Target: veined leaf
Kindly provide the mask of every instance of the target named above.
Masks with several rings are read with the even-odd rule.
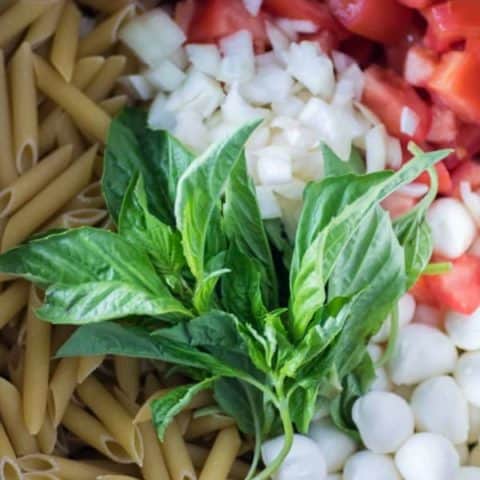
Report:
[[[347,174],[361,174],[365,173],[365,168],[364,161],[356,148],[352,146],[350,157],[348,161],[341,160],[326,144],[322,144],[321,149],[323,158],[324,176],[326,177],[335,176],[339,176]]]
[[[214,305],[213,303],[214,291],[221,276],[230,273],[230,269],[221,269],[210,273],[198,282],[194,292],[193,303],[196,309],[200,313],[204,313],[209,311]]]
[[[311,385],[307,387],[298,386],[288,395],[289,401],[289,408],[292,420],[299,432],[305,434],[307,433],[311,422],[316,411],[317,404],[316,406],[319,388],[319,384]]]

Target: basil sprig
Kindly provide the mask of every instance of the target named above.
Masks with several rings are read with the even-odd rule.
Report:
[[[416,151],[413,159],[396,172],[363,173],[357,152],[344,164],[327,147],[323,147],[326,178],[308,185],[293,250],[276,222],[262,222],[253,184],[246,171],[245,144],[259,122],[247,124],[197,157],[166,132],[148,130],[145,112],[127,108],[112,122],[105,154],[103,189],[110,214],[117,226],[118,234],[88,227],[52,233],[32,240],[0,256],[0,271],[21,276],[47,289],[45,302],[37,314],[48,322],[81,325],[57,353],[58,357],[112,354],[162,360],[189,374],[192,384],[179,387],[152,403],[153,417],[160,439],[172,419],[197,392],[211,388],[221,409],[236,419],[243,433],[255,435],[257,446],[250,478],[266,479],[277,469],[291,447],[294,430],[306,433],[318,402],[329,402],[333,419],[342,428],[355,434],[350,416],[351,403],[368,388],[375,372],[366,348],[369,338],[378,331],[387,315],[428,264],[433,244],[425,219],[426,209],[435,196],[435,177],[432,173],[433,190],[413,212],[393,223],[380,205],[381,200],[448,155],[446,150],[430,153]],[[255,474],[260,442],[283,431],[286,442],[277,459],[262,472]]]

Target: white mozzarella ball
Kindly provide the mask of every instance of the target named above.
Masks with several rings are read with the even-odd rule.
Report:
[[[414,413],[417,430],[441,434],[455,444],[460,444],[467,441],[468,435],[469,423],[468,404],[462,392],[452,377],[446,376],[439,376],[427,380],[421,383],[415,390],[411,398],[411,407]]]
[[[470,315],[465,315],[451,311],[446,314],[445,327],[448,334],[457,347],[464,350],[476,350],[480,349],[480,308]]]
[[[393,461],[389,456],[378,454],[368,451],[363,451],[355,454],[348,459],[343,472],[343,480],[400,480],[401,478]]]
[[[480,469],[479,467],[471,466],[466,466],[460,468],[455,479],[456,480],[480,480]]]
[[[480,407],[475,406],[469,403],[469,430],[468,443],[475,443],[479,441],[480,437]]]
[[[468,401],[475,406],[480,407],[480,352],[469,352],[463,354],[458,361],[455,370],[454,375],[457,382],[464,393]]]
[[[411,322],[413,318],[415,313],[416,303],[414,298],[411,294],[407,293],[400,298],[398,302],[398,318],[399,328],[402,328],[406,325]],[[372,338],[372,341],[379,343],[382,343],[388,340],[390,333],[391,317],[389,316],[380,329]]]
[[[274,477],[275,480],[326,480],[327,476],[327,469],[325,460],[321,450],[317,444],[308,437],[296,434],[290,451]],[[280,436],[265,442],[262,446],[262,458],[266,466],[270,465],[280,453],[284,443],[284,436]]]
[[[409,385],[418,383],[430,377],[453,372],[457,358],[457,350],[449,337],[435,328],[420,324],[409,324],[400,331],[395,351],[389,363],[389,368],[392,381],[398,385],[405,384]]]
[[[459,456],[453,445],[444,437],[440,435],[431,433],[419,433],[414,435],[400,448],[395,456],[395,462],[398,469],[405,480],[453,480],[459,467]]]
[[[470,451],[469,450],[467,442],[456,445],[455,446],[455,447],[459,456],[459,460],[461,465],[467,465],[469,460]]]
[[[343,467],[347,459],[356,451],[357,447],[356,442],[346,434],[335,427],[329,419],[324,419],[311,424],[308,435],[320,447],[326,462],[328,473],[339,472]]]
[[[375,370],[375,378],[369,387],[369,391],[392,391],[392,383],[384,367],[377,367]]]
[[[413,434],[414,428],[414,417],[411,409],[407,402],[401,397],[389,392],[374,391],[368,393],[360,398],[354,403],[352,411],[352,418],[358,429],[362,440],[366,447],[376,453],[390,453],[395,451]]]
[[[437,200],[432,204],[427,213],[427,221],[432,231],[435,253],[452,259],[457,258],[467,251],[475,238],[476,230],[475,224],[468,211],[459,200],[452,198],[442,198]]]

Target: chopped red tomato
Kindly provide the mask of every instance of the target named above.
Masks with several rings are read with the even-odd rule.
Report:
[[[480,35],[478,36],[472,36],[467,38],[466,45],[466,50],[471,53],[475,55],[479,58],[480,58]]]
[[[424,25],[417,21],[419,18],[414,18],[404,36],[398,41],[391,45],[384,46],[387,64],[388,67],[403,76],[404,72],[405,64],[408,52],[413,45],[418,45],[424,37]]]
[[[438,52],[445,52],[454,44],[464,39],[464,37],[455,32],[451,32],[441,29],[433,17],[432,12],[432,8],[428,8],[422,11],[422,12],[428,23],[428,27],[423,40],[424,45],[429,48]]]
[[[432,77],[438,62],[438,58],[435,52],[427,48],[418,45],[414,45],[408,50],[405,61],[403,74],[405,79],[409,84],[420,87],[425,86],[430,78]]]
[[[410,290],[410,292],[414,297],[419,304],[423,304],[435,307],[437,306],[437,300],[432,291],[428,282],[428,276],[425,275],[420,277]]]
[[[458,135],[459,129],[459,121],[453,112],[449,109],[441,105],[434,105],[432,107],[432,122],[427,137],[427,141],[438,144],[448,144],[455,141]]]
[[[189,29],[195,13],[196,9],[196,0],[182,0],[176,4],[175,8],[174,17],[175,21],[185,33],[188,33]]]
[[[402,39],[407,32],[411,23],[412,17],[412,11],[401,5],[395,0],[329,0],[328,3],[335,17],[344,25],[347,30],[363,36],[372,40],[388,44],[392,44]],[[286,0],[293,4],[297,3],[290,0]]]
[[[480,258],[469,254],[466,254],[452,261],[453,267],[451,271],[442,275],[434,275],[426,277],[427,284],[437,304],[442,307],[450,309],[465,314],[472,314],[480,305]]]
[[[430,10],[432,22],[437,26],[440,31],[448,33],[452,35],[457,35],[463,38],[470,36],[480,35],[480,2],[477,0],[450,0],[433,6]]]
[[[413,198],[402,194],[397,192],[394,192],[383,200],[380,205],[389,213],[391,218],[394,219],[399,217],[409,212],[416,204],[416,200]]]
[[[455,140],[455,144],[454,146],[458,149],[463,149],[464,153],[463,157],[469,156],[473,156],[480,153],[480,126],[472,124],[464,124],[459,127],[459,132]]]
[[[449,194],[452,190],[452,180],[448,171],[443,162],[440,162],[435,165],[435,167],[438,177],[438,183],[439,181],[438,189],[439,193],[444,194]],[[415,181],[426,185],[430,185],[430,177],[427,172],[423,172]]]
[[[377,114],[392,135],[405,139],[411,138],[401,131],[401,118],[404,107],[408,107],[414,112],[418,119],[418,125],[415,132],[411,137],[418,142],[424,142],[430,128],[431,118],[431,112],[429,107],[426,102],[421,99],[412,86],[408,85],[404,79],[391,70],[385,69],[374,65],[365,70],[365,86],[362,100],[373,112]]]
[[[375,53],[375,50],[377,46],[374,42],[363,37],[355,35],[343,41],[341,45],[341,51],[352,57],[362,68],[364,68],[369,65]]]
[[[468,181],[474,190],[480,188],[480,163],[475,161],[470,160],[461,163],[452,173],[452,186],[453,184],[452,192],[454,196],[459,197],[459,187],[461,182]]]
[[[334,50],[338,48],[339,44],[339,39],[337,35],[328,30],[323,30],[319,32],[314,34],[303,34],[299,36],[299,41],[305,40],[315,42],[320,48],[324,53],[330,54]]]
[[[413,8],[420,9],[425,8],[439,1],[440,0],[396,0],[400,3],[408,7]]]
[[[480,123],[480,90],[478,80],[480,69],[480,59],[474,55],[467,52],[452,51],[444,55],[434,74],[428,83],[428,87],[440,98],[442,102],[450,108],[463,120],[467,122]]]
[[[207,43],[216,41],[222,37],[229,35],[243,29],[251,32],[256,46],[261,51],[268,41],[266,35],[264,18],[262,13],[256,16],[251,15],[246,9],[242,0],[205,0],[196,3],[195,10],[188,31],[188,38],[189,42]]]

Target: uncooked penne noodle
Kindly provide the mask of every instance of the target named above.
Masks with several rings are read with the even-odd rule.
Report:
[[[92,55],[104,54],[108,49],[116,43],[118,39],[118,32],[124,23],[134,16],[135,12],[135,5],[129,4],[106,19],[95,27],[92,31],[82,38],[79,44],[78,54],[81,57]]]
[[[229,473],[237,455],[241,444],[241,439],[236,427],[232,426],[220,431],[216,438],[212,448],[199,477],[199,480],[225,480]]]
[[[197,478],[194,467],[183,438],[175,420],[173,420],[166,430],[163,443],[162,441],[162,449],[167,466],[172,480],[195,480]]]
[[[7,223],[2,239],[2,252],[23,241],[60,209],[72,198],[88,184],[90,180],[92,172],[93,164],[98,147],[95,145],[86,152],[44,189],[35,196],[12,216]]]
[[[29,293],[29,284],[25,281],[21,280],[17,280],[7,287],[4,291],[0,293],[0,329],[18,313],[23,309],[27,302]]]
[[[113,97],[106,99],[100,102],[100,107],[108,114],[112,117],[116,116],[123,108],[128,102],[128,97],[125,95],[118,95]]]
[[[96,102],[104,100],[115,86],[117,79],[121,76],[124,71],[126,63],[126,58],[123,56],[115,55],[107,58],[103,66],[85,90],[85,94],[91,99]]]
[[[138,479],[140,478],[131,476],[114,474],[109,474],[105,475],[97,476],[97,480],[140,480]]]
[[[49,415],[45,415],[44,421],[40,430],[36,438],[38,443],[39,449],[42,453],[47,454],[51,454],[55,449],[57,441],[58,435],[57,428],[53,424],[51,419]]]
[[[30,26],[24,41],[28,42],[34,50],[35,49],[44,42],[51,38],[54,34],[64,5],[64,0],[58,0],[56,4],[52,6],[44,13],[33,22]]]
[[[113,460],[120,463],[132,463],[133,461],[131,457],[98,420],[70,401],[61,423],[76,436],[88,445],[97,450],[104,455]]]
[[[7,362],[9,351],[5,345],[0,344],[0,373],[4,372],[7,365]]]
[[[123,42],[119,42],[116,46],[114,51],[117,54],[125,56],[127,60],[127,62],[124,75],[137,74],[142,68],[141,62],[132,50]]]
[[[69,459],[57,456],[48,456],[46,460],[50,461],[53,466],[57,475],[64,480],[91,480],[101,475],[106,475],[109,471],[104,468],[92,465],[91,465],[83,461]],[[21,461],[19,461],[21,466]]]
[[[102,468],[106,470],[106,473],[110,474],[115,473],[115,474],[135,476],[138,475],[139,471],[138,466],[132,463],[128,464],[124,463],[123,464],[117,463],[107,459],[85,459],[84,462],[89,464],[93,466]]]
[[[189,440],[197,438],[217,431],[234,425],[235,421],[230,417],[218,414],[209,415],[193,419],[190,423],[187,431],[185,434],[185,438]]]
[[[66,205],[62,211],[65,212],[81,209],[101,208],[105,206],[105,200],[102,194],[102,189],[100,181],[95,181],[89,185],[83,190]]]
[[[13,447],[2,423],[0,423],[0,458],[5,457],[9,457],[13,459],[15,458],[15,453]]]
[[[145,422],[139,426],[143,440],[144,448],[144,456],[142,468],[142,473],[144,480],[155,480],[159,479],[164,480],[170,480],[170,476],[167,469],[162,449],[157,435],[151,422]]]
[[[68,228],[66,229],[76,228],[84,226],[92,226],[96,225],[107,217],[108,213],[106,210],[100,209],[79,209],[69,212],[63,213],[49,222],[46,226],[42,227],[42,231],[47,231],[51,229],[62,228]]]
[[[16,2],[18,0],[0,0],[0,14],[7,10],[8,8],[12,6],[12,4]]]
[[[23,393],[23,410],[25,423],[29,432],[33,435],[38,434],[44,422],[46,413],[48,392],[50,355],[51,347],[51,324],[41,320],[36,316],[35,311],[41,306],[42,302],[36,294],[34,287],[31,288],[27,315],[26,340],[24,370]]]
[[[34,65],[37,81],[37,85],[42,92],[54,101],[69,114],[76,124],[84,131],[88,132],[100,141],[104,142],[106,138],[111,119],[106,113],[81,91],[73,85],[69,84],[40,57],[34,55]]]
[[[104,64],[105,62],[105,58],[101,56],[91,56],[78,59],[73,73],[72,82],[73,85],[81,90],[85,89],[98,73]]]
[[[83,357],[82,356],[79,360],[77,375],[77,383],[81,383],[94,371],[104,362],[105,356],[103,355]]]
[[[33,454],[25,455],[17,460],[18,464],[22,470],[27,473],[32,472],[54,473],[54,472],[58,471],[58,466],[56,460],[48,455],[37,453]]]
[[[2,132],[2,139],[0,143],[0,188],[5,187],[15,180],[18,175],[15,164],[13,149],[13,142],[11,121],[10,102],[8,92],[7,77],[5,69],[5,61],[3,52],[0,48],[0,132]]]
[[[4,457],[0,459],[0,480],[21,480],[24,478],[18,465],[15,459],[8,457]]]
[[[113,13],[130,4],[135,2],[132,0],[77,0],[82,4],[90,7],[101,12],[109,13]]]
[[[71,325],[55,325],[53,328],[52,338],[51,345],[51,355],[54,356],[59,348],[60,348],[71,335],[75,331],[75,327]]]
[[[49,393],[47,405],[47,410],[54,426],[57,427],[61,422],[77,384],[76,380],[76,376],[78,369],[79,360],[74,357],[68,357],[60,360],[52,376],[49,387]]]
[[[14,37],[20,33],[45,12],[50,7],[54,4],[56,0],[19,0],[11,4],[13,5],[0,16],[0,48],[4,48]]]
[[[50,60],[52,64],[67,82],[71,81],[75,64],[79,39],[79,34],[81,15],[80,11],[72,0],[66,0],[53,41],[50,54]]]
[[[23,477],[24,479],[25,480],[63,480],[53,473],[41,472],[28,472],[30,473],[25,473]]]
[[[180,412],[176,417],[176,421],[183,436],[188,431],[188,427],[192,419],[192,411],[188,411],[187,410]]]
[[[145,377],[143,392],[146,397],[151,397],[155,392],[159,390],[161,386],[160,382],[158,378],[153,372],[149,372]]]
[[[24,359],[24,348],[19,345],[14,345],[10,350],[7,362],[7,370],[11,381],[20,393],[23,386]]]
[[[22,405],[21,395],[13,384],[0,377],[0,415],[2,419],[9,438],[13,446],[17,456],[22,456],[28,454],[38,452],[38,446],[35,438],[28,431],[23,420]]]
[[[58,149],[46,157],[38,164],[18,178],[6,188],[0,191],[0,217],[5,217],[10,215],[16,211],[24,204],[33,197],[46,186],[63,171],[68,167],[72,159],[72,146],[68,145]]]
[[[17,171],[21,174],[32,168],[37,161],[38,157],[38,123],[37,102],[33,64],[33,57],[30,45],[25,42],[17,49],[8,66],[9,75],[11,98],[15,160]]]
[[[63,113],[58,119],[57,127],[56,131],[57,143],[60,146],[71,145],[73,148],[72,154],[74,158],[78,157],[85,149],[85,144],[83,138],[71,119],[67,114]]]
[[[41,157],[52,150],[56,146],[57,135],[59,120],[62,116],[62,112],[60,109],[56,109],[45,117],[39,125],[38,142],[39,156]]]
[[[140,360],[137,358],[118,356],[114,356],[114,367],[116,379],[119,386],[131,401],[135,401],[139,393],[140,375]]]
[[[137,426],[132,424],[132,418],[125,409],[115,398],[110,392],[103,387],[101,383],[92,376],[90,376],[84,382],[77,386],[77,392],[83,403],[91,409],[112,435],[123,447],[137,464],[141,466],[143,459],[143,442]]]

